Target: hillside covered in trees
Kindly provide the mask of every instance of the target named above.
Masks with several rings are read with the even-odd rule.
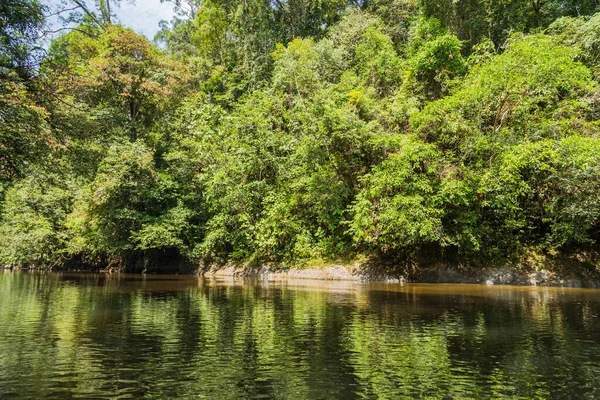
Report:
[[[176,0],[178,15],[152,41],[116,23],[113,13],[119,2],[64,0],[62,18],[70,24],[58,30],[47,48],[40,45],[50,7],[35,0],[6,0],[0,6],[0,263],[14,266],[112,268],[130,271],[178,269],[227,264],[292,266],[317,260],[366,259],[397,267],[441,263],[473,265],[514,262],[529,257],[561,257],[583,261],[595,269],[600,236],[600,12],[598,0]]]

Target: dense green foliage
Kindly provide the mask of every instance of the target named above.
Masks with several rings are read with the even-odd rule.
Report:
[[[600,161],[598,141],[600,108],[600,15],[594,0],[562,2],[530,0],[508,2],[383,0],[364,2],[293,0],[278,2],[208,0],[175,2],[180,15],[157,34],[162,50],[135,33],[111,22],[110,0],[83,9],[79,27],[55,39],[35,76],[24,78],[18,74],[23,52],[0,51],[14,62],[3,62],[0,96],[0,177],[3,181],[0,262],[21,265],[67,265],[72,262],[137,269],[169,264],[197,266],[232,262],[291,265],[314,259],[373,257],[392,263],[455,262],[476,264],[518,258],[533,250],[548,253],[587,254],[596,252],[600,235]],[[38,2],[19,0],[31,18],[12,13],[5,32],[34,30],[39,17]]]
[[[0,5],[0,67],[7,68],[16,68],[21,75],[28,75],[33,64],[32,53],[36,47],[35,42],[37,30],[43,25],[43,9],[41,4],[36,0],[4,0]]]

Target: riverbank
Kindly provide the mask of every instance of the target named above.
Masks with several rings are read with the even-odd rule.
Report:
[[[596,279],[574,275],[562,274],[545,269],[536,270],[505,266],[501,267],[487,267],[482,269],[462,268],[451,266],[439,266],[414,269],[412,272],[399,274],[381,272],[355,264],[353,265],[331,265],[318,268],[293,268],[286,270],[282,270],[266,266],[254,268],[230,266],[210,269],[201,273],[206,277],[225,278],[252,278],[266,280],[301,279],[354,281],[373,282],[406,283],[461,283],[496,285],[544,286],[572,287],[577,288],[600,288],[600,278]]]
[[[493,266],[468,266],[438,263],[426,266],[412,266],[408,268],[391,268],[367,261],[356,261],[349,263],[323,263],[285,268],[280,266],[266,265],[259,267],[252,267],[245,265],[214,266],[202,269],[192,267],[188,264],[175,268],[153,268],[147,271],[132,271],[125,269],[56,266],[51,268],[43,268],[0,265],[0,269],[17,270],[38,270],[76,272],[119,273],[123,272],[136,273],[200,275],[208,278],[257,279],[271,281],[294,279],[370,282],[405,283],[446,283],[529,286],[546,286],[584,288],[600,288],[600,271],[587,263],[565,263],[564,258],[561,264],[529,258],[527,262],[513,265]]]

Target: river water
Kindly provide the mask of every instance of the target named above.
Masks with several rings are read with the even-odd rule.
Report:
[[[161,276],[0,272],[0,398],[135,398],[286,399],[423,398],[441,399],[530,398],[577,399],[600,398],[600,290],[468,285],[406,285],[308,281],[252,282],[207,280],[190,276]]]

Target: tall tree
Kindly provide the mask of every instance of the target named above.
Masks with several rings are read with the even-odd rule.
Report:
[[[77,25],[86,22],[94,26],[103,30],[114,24],[116,20],[115,8],[119,7],[122,1],[134,2],[135,0],[61,0],[54,8],[52,15],[58,15],[60,20],[66,25],[63,29],[76,29],[73,24]]]
[[[149,126],[168,105],[168,99],[175,94],[182,95],[188,78],[185,67],[165,56],[143,37],[118,25],[106,27],[103,33],[96,38],[87,37],[79,32],[72,32],[68,45],[63,48],[63,53],[55,55],[64,59],[63,63],[66,67],[47,71],[51,83],[58,86],[58,90],[74,95],[77,100],[93,108],[110,110],[113,114],[112,118],[116,121],[122,121],[129,133],[131,141],[135,141],[141,131]]]
[[[35,0],[5,0],[0,3],[0,67],[14,69],[22,78],[31,75],[39,60],[33,59],[33,50],[40,47],[36,42],[38,33],[44,22],[43,7],[39,1]]]

